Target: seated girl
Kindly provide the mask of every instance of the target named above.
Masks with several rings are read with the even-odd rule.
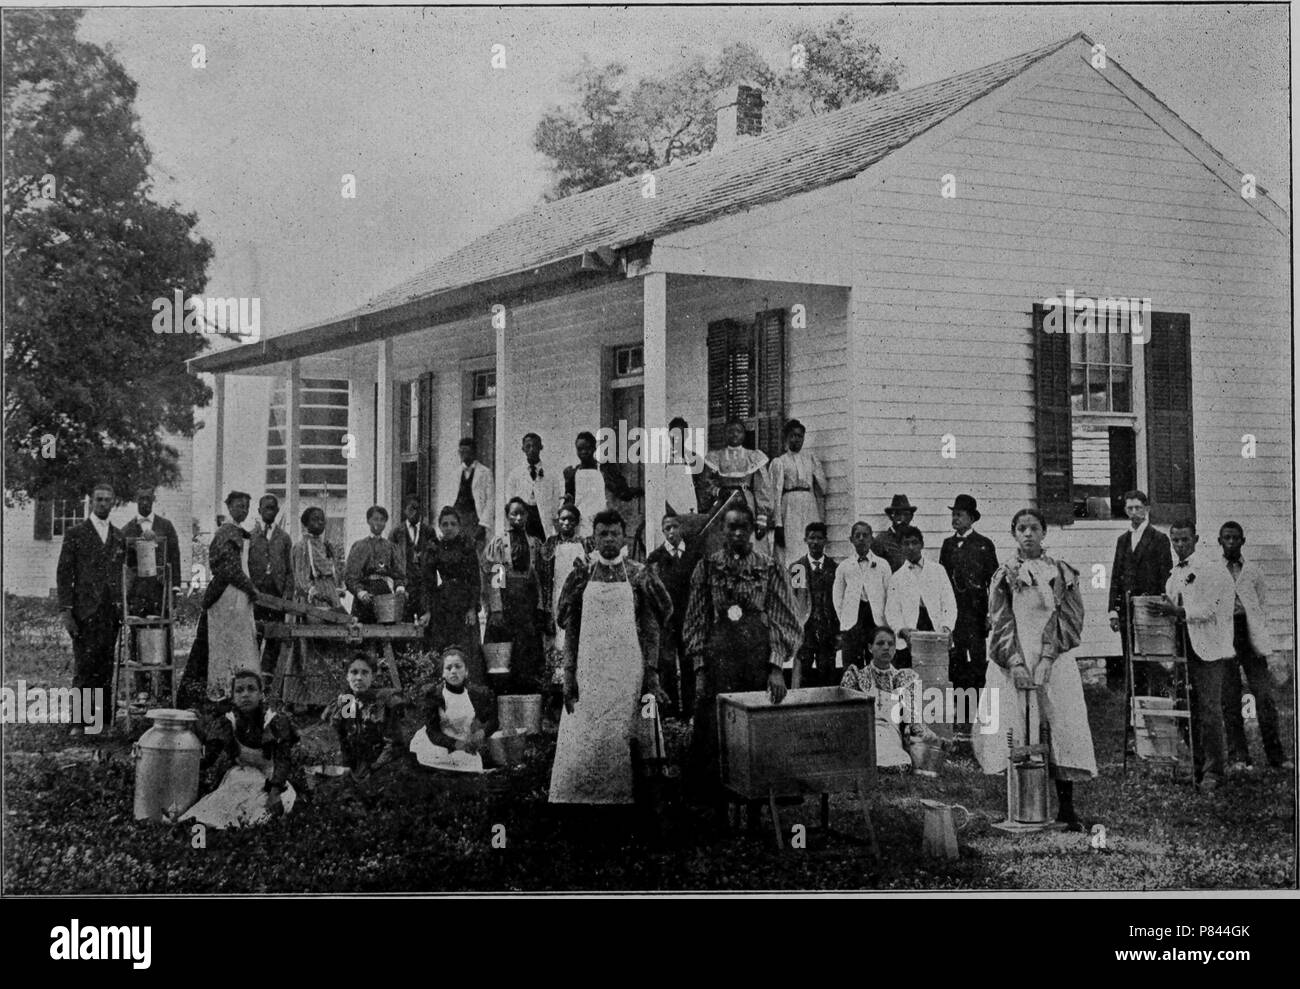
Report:
[[[343,764],[350,769],[355,777],[361,778],[399,757],[403,751],[401,720],[405,702],[400,693],[391,689],[372,689],[375,672],[375,660],[363,653],[357,653],[347,669],[347,681],[350,693],[339,695],[325,710],[322,719],[331,723],[337,732]]]
[[[291,809],[296,799],[295,791],[288,781],[291,764],[290,753],[299,736],[288,714],[265,708],[261,673],[246,669],[235,672],[232,679],[232,709],[214,723],[205,742],[204,764],[225,772],[217,788],[201,799],[182,817],[183,821],[192,820],[217,829],[257,825]]]
[[[427,689],[423,699],[426,724],[412,738],[410,749],[422,766],[464,772],[483,772],[483,754],[488,736],[498,729],[497,702],[490,689],[469,683],[465,653],[459,648],[450,648],[442,655],[442,678]]]
[[[875,697],[877,767],[911,766],[912,761],[905,747],[916,739],[930,740],[937,737],[920,722],[922,681],[912,669],[897,669],[892,665],[896,648],[896,638],[892,627],[881,625],[874,629],[869,640],[870,662],[861,667],[852,664],[845,670],[841,683],[842,687],[868,694]]]

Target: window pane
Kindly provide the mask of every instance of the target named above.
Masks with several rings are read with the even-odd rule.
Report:
[[[1119,412],[1132,412],[1131,369],[1126,367],[1112,367],[1111,372],[1112,402],[1112,411]]]
[[[1131,365],[1131,335],[1126,332],[1118,332],[1110,336],[1110,360],[1111,364]]]
[[[1088,390],[1089,396],[1088,407],[1089,411],[1109,411],[1107,367],[1089,364],[1088,369]]]
[[[1085,335],[1087,359],[1089,363],[1106,363],[1108,359],[1107,352],[1108,344],[1107,335],[1096,333]]]
[[[1071,362],[1077,364],[1085,363],[1084,343],[1085,337],[1079,334],[1069,334]]]
[[[1085,411],[1085,391],[1086,370],[1084,365],[1071,367],[1071,403],[1072,411],[1077,412]]]

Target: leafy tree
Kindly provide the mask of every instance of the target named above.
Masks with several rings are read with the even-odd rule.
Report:
[[[693,55],[671,73],[630,82],[626,66],[616,61],[599,67],[586,63],[569,79],[577,96],[569,106],[557,106],[543,115],[534,132],[533,147],[549,159],[553,182],[545,197],[552,201],[706,152],[714,145],[716,125],[715,103],[719,92],[739,82],[749,82],[764,90],[764,129],[779,127],[809,115],[832,111],[869,97],[897,90],[904,70],[900,62],[885,57],[850,16],[842,16],[825,26],[800,28],[790,37],[790,57],[778,72],[761,53],[745,43],[732,43],[715,56]]]
[[[175,484],[179,479],[178,451],[164,442],[163,431],[189,437],[196,431],[195,410],[210,401],[211,391],[183,365],[208,345],[203,334],[154,334],[152,300],[203,292],[213,246],[194,232],[198,216],[154,201],[148,170],[151,159],[133,107],[137,87],[110,52],[76,38],[78,10],[6,10],[3,49],[5,353],[4,455],[6,497],[12,504],[36,495],[76,495],[100,477],[112,481],[121,495],[138,483]]]

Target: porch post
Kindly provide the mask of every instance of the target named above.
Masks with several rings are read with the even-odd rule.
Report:
[[[290,527],[298,512],[300,480],[300,442],[301,432],[299,423],[300,413],[299,409],[301,386],[300,361],[295,359],[290,362],[285,393],[285,421],[286,473],[285,498],[281,515],[281,525],[285,532],[292,532]]]
[[[377,366],[375,449],[375,503],[389,509],[394,517],[400,517],[400,511],[394,512],[391,503],[393,461],[392,452],[392,384],[393,340],[384,338],[379,344]]]
[[[643,306],[644,418],[643,429],[666,430],[668,419],[666,395],[667,365],[666,325],[667,318],[666,273],[654,272],[643,276]],[[653,546],[666,504],[666,473],[663,454],[668,452],[643,441],[642,452],[650,455],[643,458],[645,483],[644,541],[647,546]]]
[[[225,374],[217,373],[214,377],[214,386],[215,450],[213,479],[214,489],[214,515],[224,514],[223,500],[224,496],[224,438],[225,416]]]
[[[507,380],[506,341],[506,320],[508,316],[498,321],[495,330],[496,389],[497,400],[495,424],[495,457],[492,465],[494,484],[493,490],[496,503],[492,509],[495,521],[493,535],[506,533],[504,498],[506,477],[507,419],[511,412],[509,401],[514,393]]]

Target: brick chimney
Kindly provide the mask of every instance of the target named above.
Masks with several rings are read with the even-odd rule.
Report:
[[[741,82],[720,92],[715,102],[716,112],[716,137],[714,147],[719,148],[735,145],[741,139],[759,135],[762,130],[763,96],[762,90],[753,84]]]

